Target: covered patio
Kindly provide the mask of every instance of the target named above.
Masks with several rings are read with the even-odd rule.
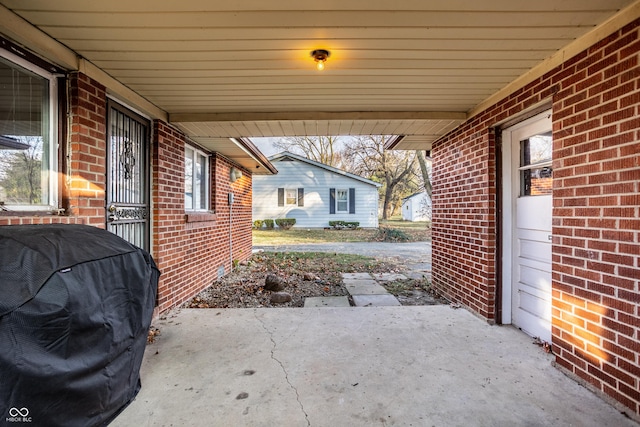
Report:
[[[585,426],[637,427],[636,423],[552,366],[553,356],[546,353],[527,336],[511,326],[493,327],[465,310],[442,305],[367,308],[188,309],[171,312],[155,325],[162,330],[155,343],[148,345],[141,373],[142,389],[134,402],[114,421],[113,426],[175,426],[179,425],[317,427],[351,426]]]
[[[543,0],[535,2],[504,0],[424,0],[264,1],[155,0],[92,2],[84,0],[0,0],[0,48],[2,75],[2,149],[24,152],[16,138],[39,135],[46,144],[37,204],[0,200],[0,224],[77,223],[115,229],[123,219],[142,224],[139,234],[163,272],[159,288],[158,315],[180,305],[251,254],[251,176],[278,172],[249,139],[255,137],[335,135],[396,135],[386,149],[430,151],[433,161],[433,286],[470,312],[403,308],[413,321],[400,324],[395,311],[341,312],[351,322],[337,322],[338,314],[322,312],[323,321],[307,321],[314,311],[182,313],[166,329],[155,363],[149,354],[142,377],[150,384],[124,415],[162,413],[152,424],[190,415],[198,404],[197,421],[206,420],[212,400],[236,399],[236,388],[225,387],[239,378],[250,382],[262,372],[254,367],[222,364],[224,358],[243,364],[244,346],[217,346],[229,337],[261,354],[286,401],[295,425],[317,425],[322,417],[376,416],[368,422],[400,420],[400,413],[382,409],[384,402],[396,402],[415,425],[428,416],[435,425],[456,421],[436,412],[421,412],[421,402],[492,408],[509,400],[510,411],[491,410],[486,425],[530,408],[525,418],[506,418],[507,424],[584,423],[583,415],[600,405],[583,396],[551,417],[547,411],[581,386],[564,384],[563,371],[633,418],[640,420],[640,119],[640,0]],[[530,350],[529,338],[505,327],[490,327],[469,312],[490,324],[540,328],[552,345],[558,370],[551,369],[546,355],[525,359],[530,366],[531,395],[516,380],[521,347]],[[134,166],[141,170],[135,194],[147,196],[133,208],[114,204],[109,191],[128,182],[107,179],[120,169],[127,176]],[[365,379],[342,377],[347,385],[322,382],[331,374],[309,377],[295,371],[322,372],[317,347],[337,366],[366,357],[374,372],[344,364],[336,374],[361,373]],[[376,408],[351,395],[351,406],[321,399],[336,387],[361,391],[367,383],[372,396],[391,386]],[[538,197],[525,191],[533,176],[546,179],[543,210],[516,207],[521,199]],[[263,390],[257,388],[238,401],[257,425],[261,422],[254,403],[265,413]],[[482,369],[499,366],[496,376],[471,367],[474,349],[466,339],[490,343]],[[543,137],[549,151],[539,164],[521,153],[531,137]],[[132,156],[131,141],[119,113],[144,130],[136,133],[137,158]],[[423,377],[428,372],[442,374],[434,384],[448,384],[456,393],[437,393]],[[175,369],[190,369],[190,364],[201,367],[182,391]],[[534,234],[516,224],[522,213],[530,213],[527,224],[544,223]],[[295,336],[295,364],[279,352]],[[468,370],[468,375],[450,376],[449,357]],[[392,333],[398,333],[412,352],[391,356],[399,348]],[[606,406],[592,414],[611,413],[611,420],[627,422]],[[227,369],[211,378],[205,374],[216,363]],[[49,91],[31,90],[30,79],[36,80]],[[436,345],[455,336],[449,352]],[[376,341],[382,341],[383,358],[374,357]],[[500,341],[504,333],[512,334],[515,346]],[[190,354],[172,350],[173,345],[196,349]],[[219,412],[232,424],[236,410]],[[405,380],[419,398],[409,400]],[[200,186],[192,179],[200,163]],[[162,389],[163,398],[144,395]],[[460,423],[484,423],[478,416]],[[362,346],[336,345],[358,340]],[[346,406],[363,412],[340,412]],[[325,58],[323,72],[315,66]],[[248,343],[243,334],[257,337]]]

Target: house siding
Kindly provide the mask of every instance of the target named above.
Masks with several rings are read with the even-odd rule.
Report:
[[[157,312],[162,312],[181,304],[212,283],[218,276],[218,269],[223,266],[225,274],[230,271],[234,260],[242,261],[251,256],[251,173],[224,157],[214,153],[210,158],[211,182],[211,201],[214,213],[186,214],[184,207],[184,158],[185,136],[161,120],[152,123],[153,132],[150,157],[152,165],[152,201],[151,252],[162,274],[159,283]],[[106,227],[106,157],[107,89],[82,73],[72,73],[69,78],[69,95],[68,100],[69,120],[68,135],[63,135],[61,141],[69,141],[68,149],[60,156],[63,161],[58,168],[62,177],[59,192],[59,204],[66,209],[63,215],[52,215],[48,213],[23,213],[0,216],[0,225],[39,224],[63,223],[68,224],[86,224],[102,228]],[[230,167],[242,169],[243,177],[233,183],[229,183]],[[228,192],[234,192],[235,198],[231,214],[228,202]]]
[[[640,41],[637,21],[612,34],[486,110],[434,144],[432,154],[434,162],[433,189],[433,286],[450,299],[461,303],[491,322],[499,320],[496,299],[499,289],[497,285],[497,164],[499,134],[496,125],[518,116],[549,99],[552,110],[554,149],[552,276],[552,343],[557,365],[592,389],[609,398],[636,419],[640,419],[640,225]]]
[[[334,173],[316,166],[298,161],[278,161],[274,163],[280,173],[272,176],[254,176],[253,183],[253,220],[285,218],[296,218],[296,227],[320,228],[329,226],[329,221],[341,220],[346,221],[359,221],[361,227],[378,227],[378,190],[375,186],[349,177]],[[341,189],[355,188],[355,213],[340,212],[330,213],[330,188]],[[278,188],[295,189],[304,188],[304,206],[278,206]]]
[[[405,199],[404,199],[401,210],[402,212],[402,219],[406,221],[427,221],[430,219],[428,215],[425,215],[425,208],[423,205],[428,202],[428,195],[425,193],[419,193],[421,194],[416,194]]]

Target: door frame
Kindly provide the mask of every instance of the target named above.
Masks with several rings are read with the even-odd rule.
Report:
[[[146,129],[145,142],[145,147],[143,155],[143,160],[145,167],[144,182],[143,189],[146,201],[147,212],[146,213],[146,223],[144,233],[144,245],[143,249],[150,253],[152,252],[152,231],[153,217],[152,182],[152,170],[150,161],[151,157],[150,151],[152,146],[152,124],[150,119],[132,108],[119,102],[111,97],[107,97],[106,114],[106,155],[105,210],[105,229],[109,231],[109,216],[111,213],[108,208],[112,202],[110,192],[112,183],[110,178],[111,164],[111,139],[110,112],[112,108],[132,119],[144,124]]]
[[[500,242],[500,266],[501,286],[499,298],[500,304],[499,311],[500,315],[499,322],[503,324],[512,324],[513,318],[513,309],[512,305],[513,295],[513,276],[515,223],[516,205],[517,198],[516,193],[519,189],[519,169],[514,167],[514,159],[519,159],[519,152],[514,153],[511,133],[552,115],[552,110],[548,109],[502,130],[500,161],[501,183],[500,193],[501,197],[500,231],[501,235]]]

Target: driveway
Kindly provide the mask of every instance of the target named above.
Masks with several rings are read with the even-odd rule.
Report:
[[[272,252],[329,252],[354,254],[372,257],[379,259],[392,261],[404,267],[409,271],[419,274],[425,274],[430,276],[431,270],[431,255],[432,253],[430,240],[422,242],[393,243],[385,242],[341,242],[323,243],[282,245],[275,246],[259,245],[253,247],[254,251],[261,250]]]

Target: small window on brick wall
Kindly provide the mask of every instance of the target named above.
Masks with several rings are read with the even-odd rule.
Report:
[[[525,196],[548,195],[552,194],[553,175],[552,164],[552,147],[553,141],[551,132],[535,135],[527,139],[520,141],[521,160],[520,165],[520,172],[521,196]]]
[[[208,155],[187,145],[185,148],[185,210],[190,211],[209,211],[209,200],[210,188],[209,159]]]
[[[3,210],[49,210],[57,207],[57,96],[57,84],[54,76],[22,59],[7,53],[0,53],[0,76],[2,80],[0,87],[0,96],[3,101],[3,113],[0,119],[0,204]]]

